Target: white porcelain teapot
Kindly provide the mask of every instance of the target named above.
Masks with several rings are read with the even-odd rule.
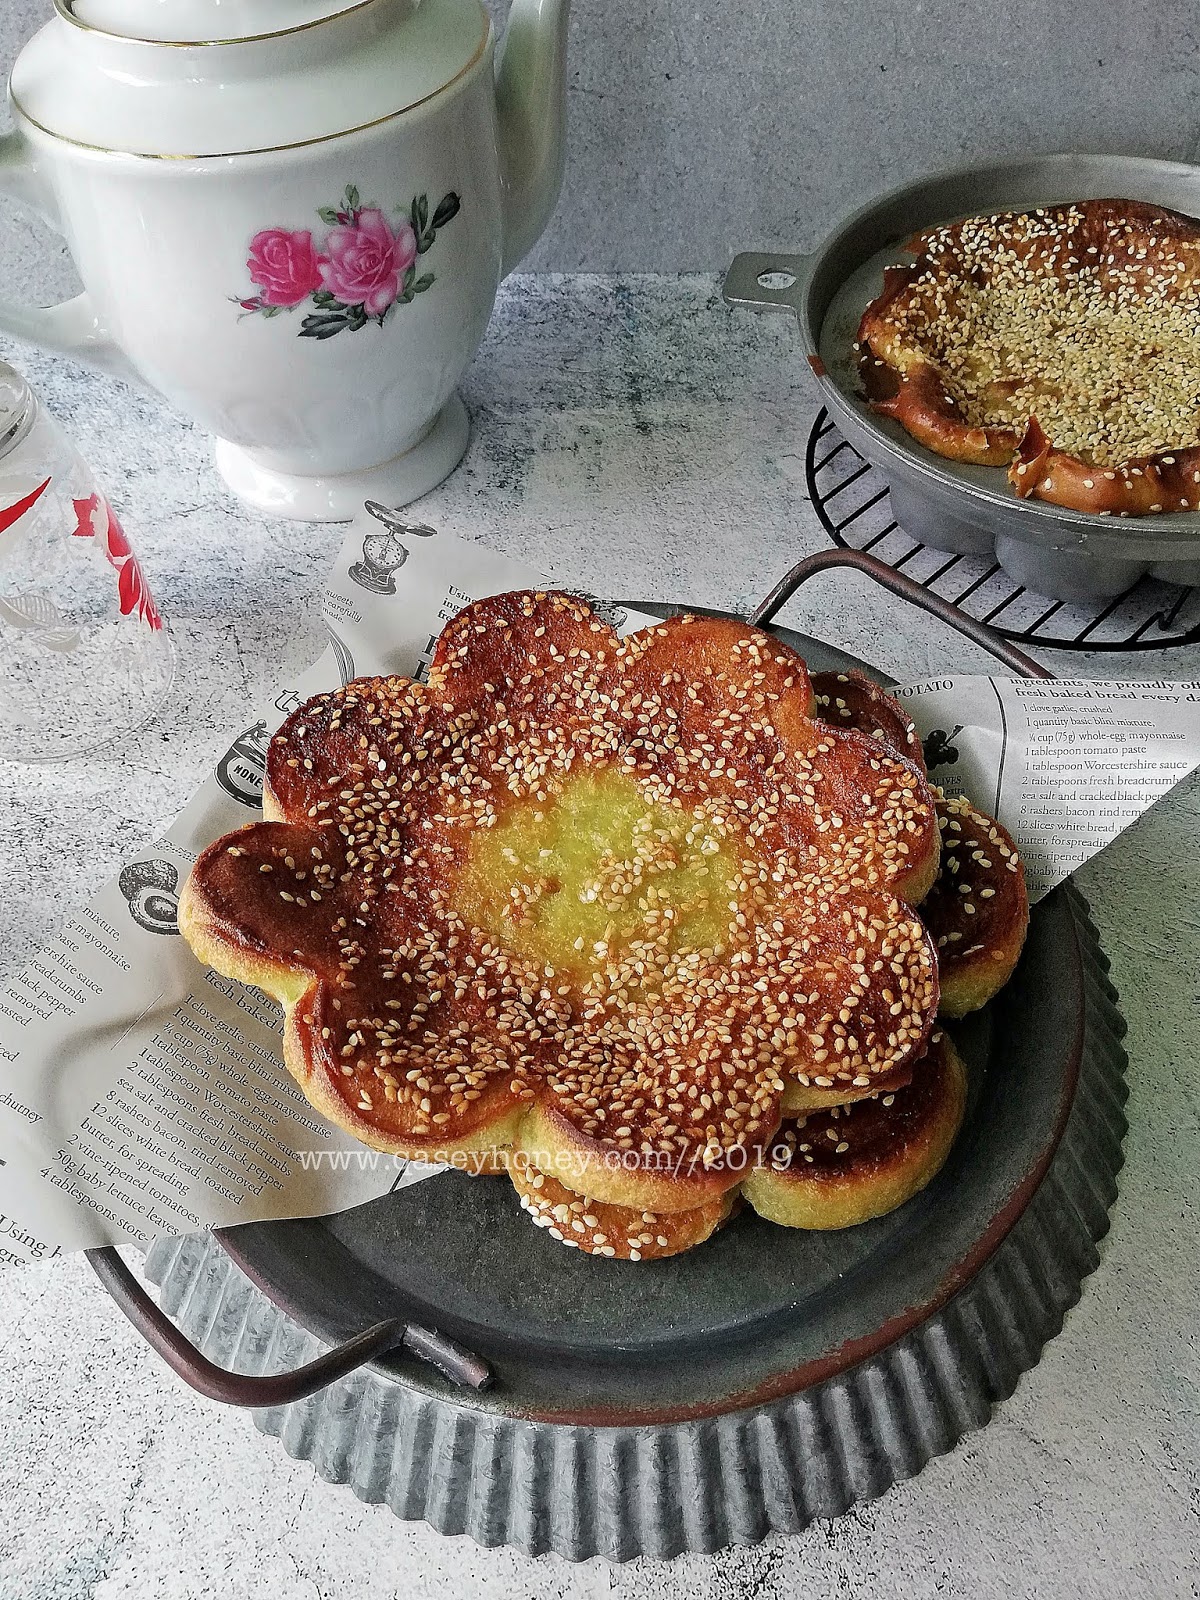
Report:
[[[483,338],[500,280],[528,251],[550,217],[561,184],[565,122],[565,48],[569,0],[513,0],[497,75],[491,21],[478,0],[56,0],[56,14],[22,51],[9,86],[17,131],[0,141],[0,186],[39,210],[66,238],[86,289],[80,297],[45,311],[0,301],[0,330],[151,386],[216,437],[218,465],[232,488],[263,510],[314,520],[350,517],[367,497],[399,506],[427,491],[454,468],[466,448],[468,423],[454,388]]]

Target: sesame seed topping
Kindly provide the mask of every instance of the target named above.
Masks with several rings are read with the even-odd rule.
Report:
[[[1120,482],[1132,513],[1161,512],[1168,503],[1192,510],[1198,503],[1200,432],[1200,225],[1132,201],[1095,201],[971,219],[928,230],[914,247],[917,256],[868,309],[857,334],[865,359],[891,366],[901,377],[894,413],[904,422],[903,390],[912,389],[915,421],[925,404],[938,414],[925,422],[934,448],[993,464],[1007,464],[1035,420],[1047,452],[1028,451],[1011,467],[1014,482],[1037,471],[1037,494],[1102,513],[1119,511],[1105,485]]]
[[[583,603],[567,595],[503,595],[467,608],[442,635],[425,685],[395,678],[358,680],[309,704],[272,745],[268,779],[285,821],[251,829],[246,868],[229,863],[248,905],[245,939],[321,979],[291,1030],[381,1147],[442,1149],[534,1102],[554,1109],[577,1138],[649,1173],[664,1155],[708,1174],[777,1128],[788,1081],[854,1096],[883,1082],[921,1051],[937,1004],[937,961],[932,942],[903,890],[931,876],[939,837],[932,796],[919,768],[884,745],[814,720],[809,680],[800,658],[750,627],[680,617],[622,641]],[[560,1195],[553,1227],[583,1250],[654,1253],[659,1233],[635,1245],[597,1201],[584,1216]],[[916,737],[897,706],[880,693],[869,722],[911,747]],[[831,699],[839,717],[860,703],[850,678]]]

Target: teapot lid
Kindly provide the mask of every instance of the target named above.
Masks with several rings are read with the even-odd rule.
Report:
[[[491,21],[481,0],[161,0],[55,0],[56,16],[30,40],[14,65],[9,92],[18,120],[84,149],[153,158],[202,159],[274,151],[317,142],[379,123],[417,106],[483,65],[491,37]]]
[[[65,18],[92,29],[125,38],[158,43],[212,43],[260,38],[296,31],[356,8],[362,0],[56,0],[56,7]]]

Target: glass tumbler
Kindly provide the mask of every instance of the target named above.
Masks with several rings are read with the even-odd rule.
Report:
[[[162,704],[173,680],[175,658],[171,639],[122,527],[92,473],[18,371],[0,361],[0,760],[50,761],[83,755],[121,740],[149,720]]]

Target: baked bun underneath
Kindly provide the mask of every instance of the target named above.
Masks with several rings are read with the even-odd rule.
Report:
[[[1017,965],[1027,932],[1029,911],[1025,874],[1014,841],[1001,824],[972,805],[965,797],[950,799],[934,785],[942,852],[933,886],[920,905],[920,915],[937,944],[940,984],[939,1015],[958,1019],[985,1005],[1008,981]],[[921,745],[914,725],[897,701],[859,672],[814,674],[812,680],[817,716],[829,724],[863,732],[924,769]],[[782,1105],[785,1115],[845,1103],[907,1082],[906,1069],[899,1069],[895,1081],[850,1093],[788,1081]]]
[[[856,730],[866,734],[910,761],[924,774],[926,770],[921,741],[915,725],[896,699],[860,671],[852,669],[844,672],[829,671],[813,674],[811,678],[816,716],[830,726]]]
[[[589,1200],[574,1193],[551,1174],[545,1173],[523,1160],[510,1161],[509,1172],[523,1207],[535,1224],[549,1231],[554,1239],[593,1255],[633,1261],[646,1261],[678,1254],[704,1242],[729,1215],[735,1202],[732,1192],[692,1209],[664,1214]]]
[[[920,912],[937,945],[940,980],[939,1014],[957,1019],[983,1006],[1008,982],[1019,959],[1028,927],[1029,912],[1025,874],[1012,838],[1003,827],[964,798],[951,799],[934,790],[943,844],[938,877]]]
[[[815,1111],[835,1108],[896,1091],[907,1086],[912,1080],[915,1063],[909,1062],[888,1074],[885,1078],[863,1086],[841,1081],[828,1088],[817,1086],[810,1080],[803,1082],[790,1078],[786,1080],[781,1105],[784,1116],[790,1117]]]
[[[818,1112],[784,1123],[766,1152],[764,1162],[746,1175],[741,1192],[758,1214],[779,1225],[815,1230],[833,1230],[852,1226],[892,1211],[928,1184],[943,1165],[961,1125],[966,1103],[966,1071],[946,1032],[936,1031],[925,1058],[915,1066],[909,1087],[841,1108]]]

